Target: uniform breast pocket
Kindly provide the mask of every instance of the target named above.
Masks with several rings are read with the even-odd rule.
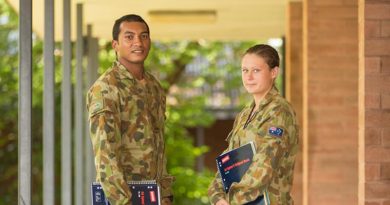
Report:
[[[257,128],[260,128],[266,124],[264,123],[267,123],[271,118],[269,115],[268,117],[264,117],[260,118],[257,119],[257,123],[256,124]]]

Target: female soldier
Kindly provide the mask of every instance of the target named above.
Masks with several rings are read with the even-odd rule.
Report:
[[[238,183],[234,182],[226,194],[224,190],[220,175],[217,173],[209,188],[208,193],[211,203],[217,205],[239,205],[259,200],[267,192],[271,205],[288,205],[293,204],[293,200],[290,195],[293,179],[293,172],[296,154],[298,150],[298,127],[294,112],[291,106],[279,93],[274,84],[279,68],[279,57],[277,51],[269,45],[260,44],[249,48],[244,54],[241,67],[243,84],[245,88],[253,97],[253,101],[250,105],[245,107],[236,117],[232,130],[226,139],[229,144],[227,151],[237,148],[251,141],[255,143],[256,151],[252,163],[249,168]]]

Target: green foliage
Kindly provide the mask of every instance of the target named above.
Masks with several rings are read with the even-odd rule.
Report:
[[[202,103],[198,103],[203,99],[193,99],[193,100],[178,106],[168,106],[168,113],[166,125],[166,155],[168,159],[168,172],[172,175],[176,177],[176,181],[174,185],[175,204],[207,204],[207,187],[210,182],[212,176],[209,171],[198,172],[194,171],[194,165],[197,157],[208,151],[208,148],[204,146],[200,147],[195,147],[186,127],[197,125],[209,125],[213,120],[213,116],[203,111]]]
[[[0,112],[2,113],[0,123],[0,171],[1,175],[0,179],[0,183],[7,186],[0,186],[0,204],[11,204],[17,202],[17,182],[17,164],[18,160],[17,155],[17,138],[18,116],[17,112],[18,106],[18,84],[16,83],[18,79],[18,72],[17,43],[16,37],[18,25],[16,14],[5,4],[4,0],[0,0],[0,72],[0,91],[1,95],[0,102]]]

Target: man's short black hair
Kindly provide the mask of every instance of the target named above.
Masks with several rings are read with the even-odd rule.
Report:
[[[118,38],[120,31],[120,26],[122,22],[140,22],[145,24],[147,28],[148,33],[150,33],[149,27],[145,20],[141,17],[138,15],[134,14],[131,14],[123,16],[122,17],[116,20],[113,27],[112,34],[113,40],[118,40]]]

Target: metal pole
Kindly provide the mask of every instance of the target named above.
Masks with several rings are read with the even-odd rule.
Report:
[[[44,205],[54,205],[55,190],[54,181],[55,181],[54,174],[55,154],[54,150],[55,140],[54,136],[55,118],[54,78],[54,40],[54,0],[45,0],[45,6],[44,11],[45,21],[44,28],[45,26],[44,41],[44,89],[43,112],[43,182],[43,199]]]
[[[63,73],[61,99],[61,165],[61,205],[72,205],[72,131],[71,111],[72,107],[71,82],[71,25],[71,0],[63,0],[63,40],[62,44],[63,48],[63,54],[62,61]]]
[[[18,151],[19,155],[18,162],[18,205],[31,205],[31,121],[32,99],[32,0],[20,0],[19,3],[20,7],[19,26],[19,98],[18,107],[18,131],[19,135],[18,144]]]
[[[88,193],[90,189],[91,185],[91,184],[94,180],[95,172],[94,165],[93,161],[94,157],[92,149],[92,145],[91,141],[89,137],[89,129],[88,118],[87,114],[83,116],[85,116],[85,175],[84,192]],[[87,53],[88,61],[86,73],[86,82],[85,91],[87,91],[92,84],[94,80],[93,77],[93,62],[94,54],[93,47],[92,42],[93,44],[92,31],[92,25],[88,24],[90,25],[87,25],[87,39],[88,37],[87,46]],[[85,200],[85,204],[91,204],[91,197],[86,197]],[[87,112],[86,107],[84,105],[84,113],[88,113]]]
[[[91,76],[92,80],[90,85],[92,86],[93,83],[98,79],[99,75],[98,71],[99,67],[99,39],[97,38],[92,38],[91,46],[92,44],[91,51],[92,52],[91,63],[92,64],[91,67],[92,67]]]
[[[76,57],[76,70],[75,101],[75,156],[75,182],[74,186],[75,196],[75,205],[83,205],[83,197],[87,193],[83,194],[83,188],[83,156],[84,158],[83,146],[84,142],[83,137],[84,120],[83,109],[83,52],[84,47],[83,44],[83,4],[77,4],[77,24]]]

